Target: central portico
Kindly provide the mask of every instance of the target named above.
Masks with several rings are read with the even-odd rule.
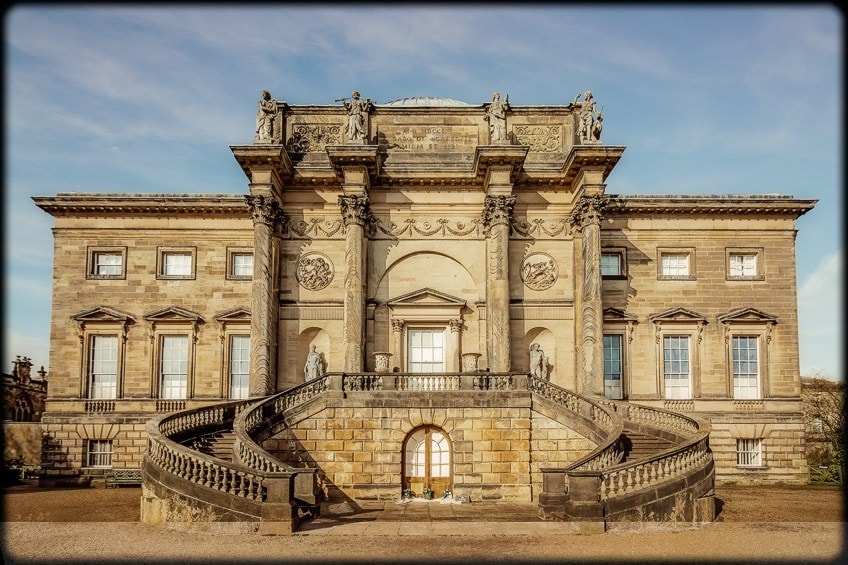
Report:
[[[602,145],[598,138],[580,132],[580,123],[594,109],[593,102],[575,102],[567,106],[511,106],[498,95],[491,102],[474,105],[441,98],[412,98],[379,105],[359,101],[355,115],[350,106],[293,106],[277,101],[271,136],[248,146],[231,146],[248,179],[256,231],[251,328],[251,396],[263,396],[303,383],[302,366],[312,346],[324,353],[328,372],[396,371],[414,373],[528,370],[530,344],[539,344],[547,362],[546,375],[552,382],[579,392],[603,394],[603,360],[599,222],[604,182],[625,148]],[[348,130],[365,132],[359,138],[349,137]]]

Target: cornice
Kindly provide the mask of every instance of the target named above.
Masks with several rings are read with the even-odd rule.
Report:
[[[629,217],[642,214],[650,215],[669,214],[715,215],[719,214],[732,215],[750,215],[755,214],[788,216],[796,218],[813,209],[818,200],[795,199],[790,196],[768,195],[656,195],[644,196],[640,195],[628,196],[610,194],[605,214],[606,217]]]
[[[124,214],[147,215],[194,215],[198,214],[250,218],[250,211],[243,194],[163,194],[77,193],[61,193],[53,197],[32,197],[38,207],[54,217],[67,216],[91,216]]]

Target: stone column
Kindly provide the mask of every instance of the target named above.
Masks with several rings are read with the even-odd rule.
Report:
[[[487,258],[487,334],[488,338],[487,351],[489,367],[493,372],[505,372],[511,369],[510,350],[509,280],[509,267],[508,248],[510,227],[516,196],[487,196],[482,218],[487,234],[486,248]]]
[[[276,294],[274,250],[274,233],[277,225],[283,217],[281,207],[273,196],[252,194],[245,196],[252,213],[254,228],[254,259],[251,306],[251,341],[249,391],[250,398],[266,396],[274,392],[276,386],[274,352],[274,347],[278,317]]]
[[[583,271],[581,281],[579,326],[581,350],[579,361],[579,379],[580,393],[604,396],[603,375],[603,314],[601,288],[600,257],[600,234],[601,212],[607,201],[602,195],[588,196],[584,195],[577,203],[572,213],[571,224],[581,233],[581,254]]]
[[[392,352],[394,359],[395,366],[402,367],[403,361],[403,334],[404,320],[396,318],[391,320],[392,336]]]
[[[462,319],[453,319],[449,321],[450,334],[449,349],[448,348],[449,355],[446,361],[446,372],[460,372],[461,332],[463,324]]]
[[[359,195],[338,196],[345,229],[345,261],[343,334],[344,372],[363,372],[365,302],[363,282],[365,255],[364,241],[365,227],[370,218],[367,196]]]

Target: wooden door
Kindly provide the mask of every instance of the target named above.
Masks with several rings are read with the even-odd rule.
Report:
[[[448,436],[440,428],[433,426],[423,426],[410,433],[405,442],[404,453],[404,488],[410,488],[416,497],[422,497],[424,487],[430,488],[433,492],[433,499],[441,498],[445,491],[452,489],[451,470],[451,448]]]

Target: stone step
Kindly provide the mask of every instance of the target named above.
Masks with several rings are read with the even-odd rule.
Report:
[[[235,442],[234,432],[230,431],[224,432],[216,432],[200,438],[194,441],[191,447],[203,453],[232,463],[233,455],[232,449]]]
[[[654,436],[636,430],[628,429],[625,425],[624,434],[626,438],[625,445],[625,461],[631,461],[645,458],[671,447],[675,444],[672,441]]]

